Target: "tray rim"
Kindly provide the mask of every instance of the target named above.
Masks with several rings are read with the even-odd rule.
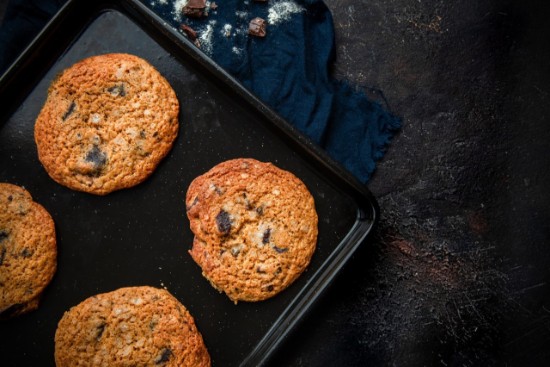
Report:
[[[367,186],[361,183],[348,171],[335,161],[322,149],[280,116],[204,53],[158,15],[139,0],[102,0],[95,2],[84,0],[68,0],[7,69],[0,78],[0,96],[9,95],[10,86],[23,79],[23,85],[28,88],[19,95],[20,102],[26,97],[41,78],[40,74],[30,75],[25,72],[32,68],[32,61],[37,52],[48,45],[48,41],[76,10],[79,6],[91,8],[96,16],[88,15],[87,23],[80,22],[80,32],[84,31],[89,23],[100,13],[110,11],[120,12],[134,22],[146,33],[156,41],[159,33],[163,39],[163,49],[169,43],[185,56],[189,56],[212,77],[228,87],[261,115],[293,144],[293,148],[298,150],[324,176],[329,173],[331,182],[336,181],[354,200],[358,206],[356,220],[345,236],[286,307],[273,324],[240,364],[240,366],[257,366],[264,365],[278,348],[284,339],[290,334],[336,277],[357,249],[369,236],[379,220],[379,207],[376,199]],[[0,129],[5,121],[21,103],[8,103],[9,107],[0,110]],[[151,34],[150,27],[154,27],[155,37]],[[78,38],[78,34],[74,34],[73,41]],[[54,62],[43,69],[48,70]],[[17,101],[17,95],[11,99]],[[67,44],[65,50],[71,45]]]

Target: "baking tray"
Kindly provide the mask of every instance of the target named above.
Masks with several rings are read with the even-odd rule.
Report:
[[[38,311],[0,323],[0,343],[2,352],[2,366],[53,366],[54,337],[56,326],[64,311],[92,295],[127,286],[148,285],[166,288],[190,310],[204,338],[215,366],[255,366],[269,363],[269,358],[371,231],[379,214],[376,201],[367,189],[220,68],[177,31],[138,1],[104,1],[70,0],[1,78],[0,83],[0,181],[23,186],[50,212],[56,223],[58,246],[58,271],[45,293]],[[33,136],[34,121],[45,99],[49,84],[60,71],[85,57],[109,52],[128,52],[146,59],[164,75],[175,90],[181,105],[179,136],[172,150],[150,178],[138,186],[100,197],[70,190],[52,181],[39,162]],[[304,181],[314,196],[319,217],[318,246],[308,270],[286,290],[274,298],[262,302],[233,304],[226,296],[215,291],[201,275],[201,271],[187,253],[193,238],[185,213],[184,194],[192,179],[222,161],[238,157],[249,157],[271,162],[294,173]]]

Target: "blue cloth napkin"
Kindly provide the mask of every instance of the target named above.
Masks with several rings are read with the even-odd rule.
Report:
[[[186,24],[196,31],[200,48],[217,63],[295,127],[327,151],[329,155],[349,170],[362,182],[366,182],[374,171],[376,161],[382,158],[391,139],[400,127],[400,119],[390,113],[379,104],[369,100],[363,92],[344,82],[331,78],[329,70],[334,61],[335,51],[333,22],[331,12],[321,0],[269,0],[265,2],[249,0],[221,0],[216,2],[217,8],[213,11],[211,3],[207,3],[208,16],[199,19],[189,18],[179,10],[185,1],[158,1],[143,1],[176,28]],[[261,38],[248,35],[249,21],[256,17],[266,20],[266,36]]]
[[[200,48],[217,63],[295,127],[327,151],[330,156],[344,166],[362,182],[366,182],[374,171],[376,161],[382,157],[391,139],[400,126],[400,120],[378,104],[368,99],[363,92],[344,82],[333,79],[328,72],[335,56],[333,20],[330,11],[321,0],[270,0],[263,2],[248,0],[219,0],[216,10],[211,1],[207,3],[208,16],[198,19],[190,18],[182,14],[182,7],[188,0],[142,0],[145,4],[177,29],[184,23],[196,31]],[[5,68],[66,0],[10,0],[0,31],[3,51],[0,56],[0,66]],[[249,21],[256,17],[264,19],[267,24],[267,34],[263,39],[248,35]]]

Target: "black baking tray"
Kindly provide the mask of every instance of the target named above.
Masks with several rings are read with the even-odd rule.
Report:
[[[138,1],[104,1],[70,0],[1,78],[0,83],[0,181],[24,186],[51,214],[56,224],[58,247],[58,270],[52,282],[45,292],[38,310],[0,324],[0,342],[3,366],[54,366],[54,331],[64,311],[92,295],[128,286],[147,285],[166,288],[190,310],[205,340],[214,366],[255,366],[264,364],[372,230],[378,215],[377,202],[366,188],[226,73],[177,31]],[[173,149],[150,178],[138,186],[100,197],[67,189],[50,179],[38,160],[33,135],[34,122],[44,102],[49,84],[60,71],[84,57],[109,52],[128,52],[146,59],[164,75],[175,90],[181,105],[179,135]],[[184,194],[192,179],[222,161],[237,157],[249,157],[271,162],[295,174],[304,181],[314,196],[319,217],[318,246],[308,270],[286,290],[274,298],[258,303],[233,303],[210,286],[188,254],[193,238],[185,213]]]

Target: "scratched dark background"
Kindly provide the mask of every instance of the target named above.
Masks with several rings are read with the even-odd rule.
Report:
[[[364,88],[369,94],[403,118],[403,127],[368,185],[379,200],[382,217],[374,237],[363,246],[282,347],[270,364],[276,366],[550,366],[550,196],[547,192],[550,182],[550,12],[546,1],[528,0],[362,0],[325,0],[335,18],[337,57],[333,75]],[[0,13],[6,2],[0,1]]]
[[[362,86],[404,119],[402,128],[369,185],[381,204],[382,218],[374,239],[364,246],[286,344],[273,365],[312,366],[550,366],[550,119],[550,12],[546,1],[470,0],[455,1],[441,0],[325,0],[333,13],[336,28],[337,58],[335,76]]]

